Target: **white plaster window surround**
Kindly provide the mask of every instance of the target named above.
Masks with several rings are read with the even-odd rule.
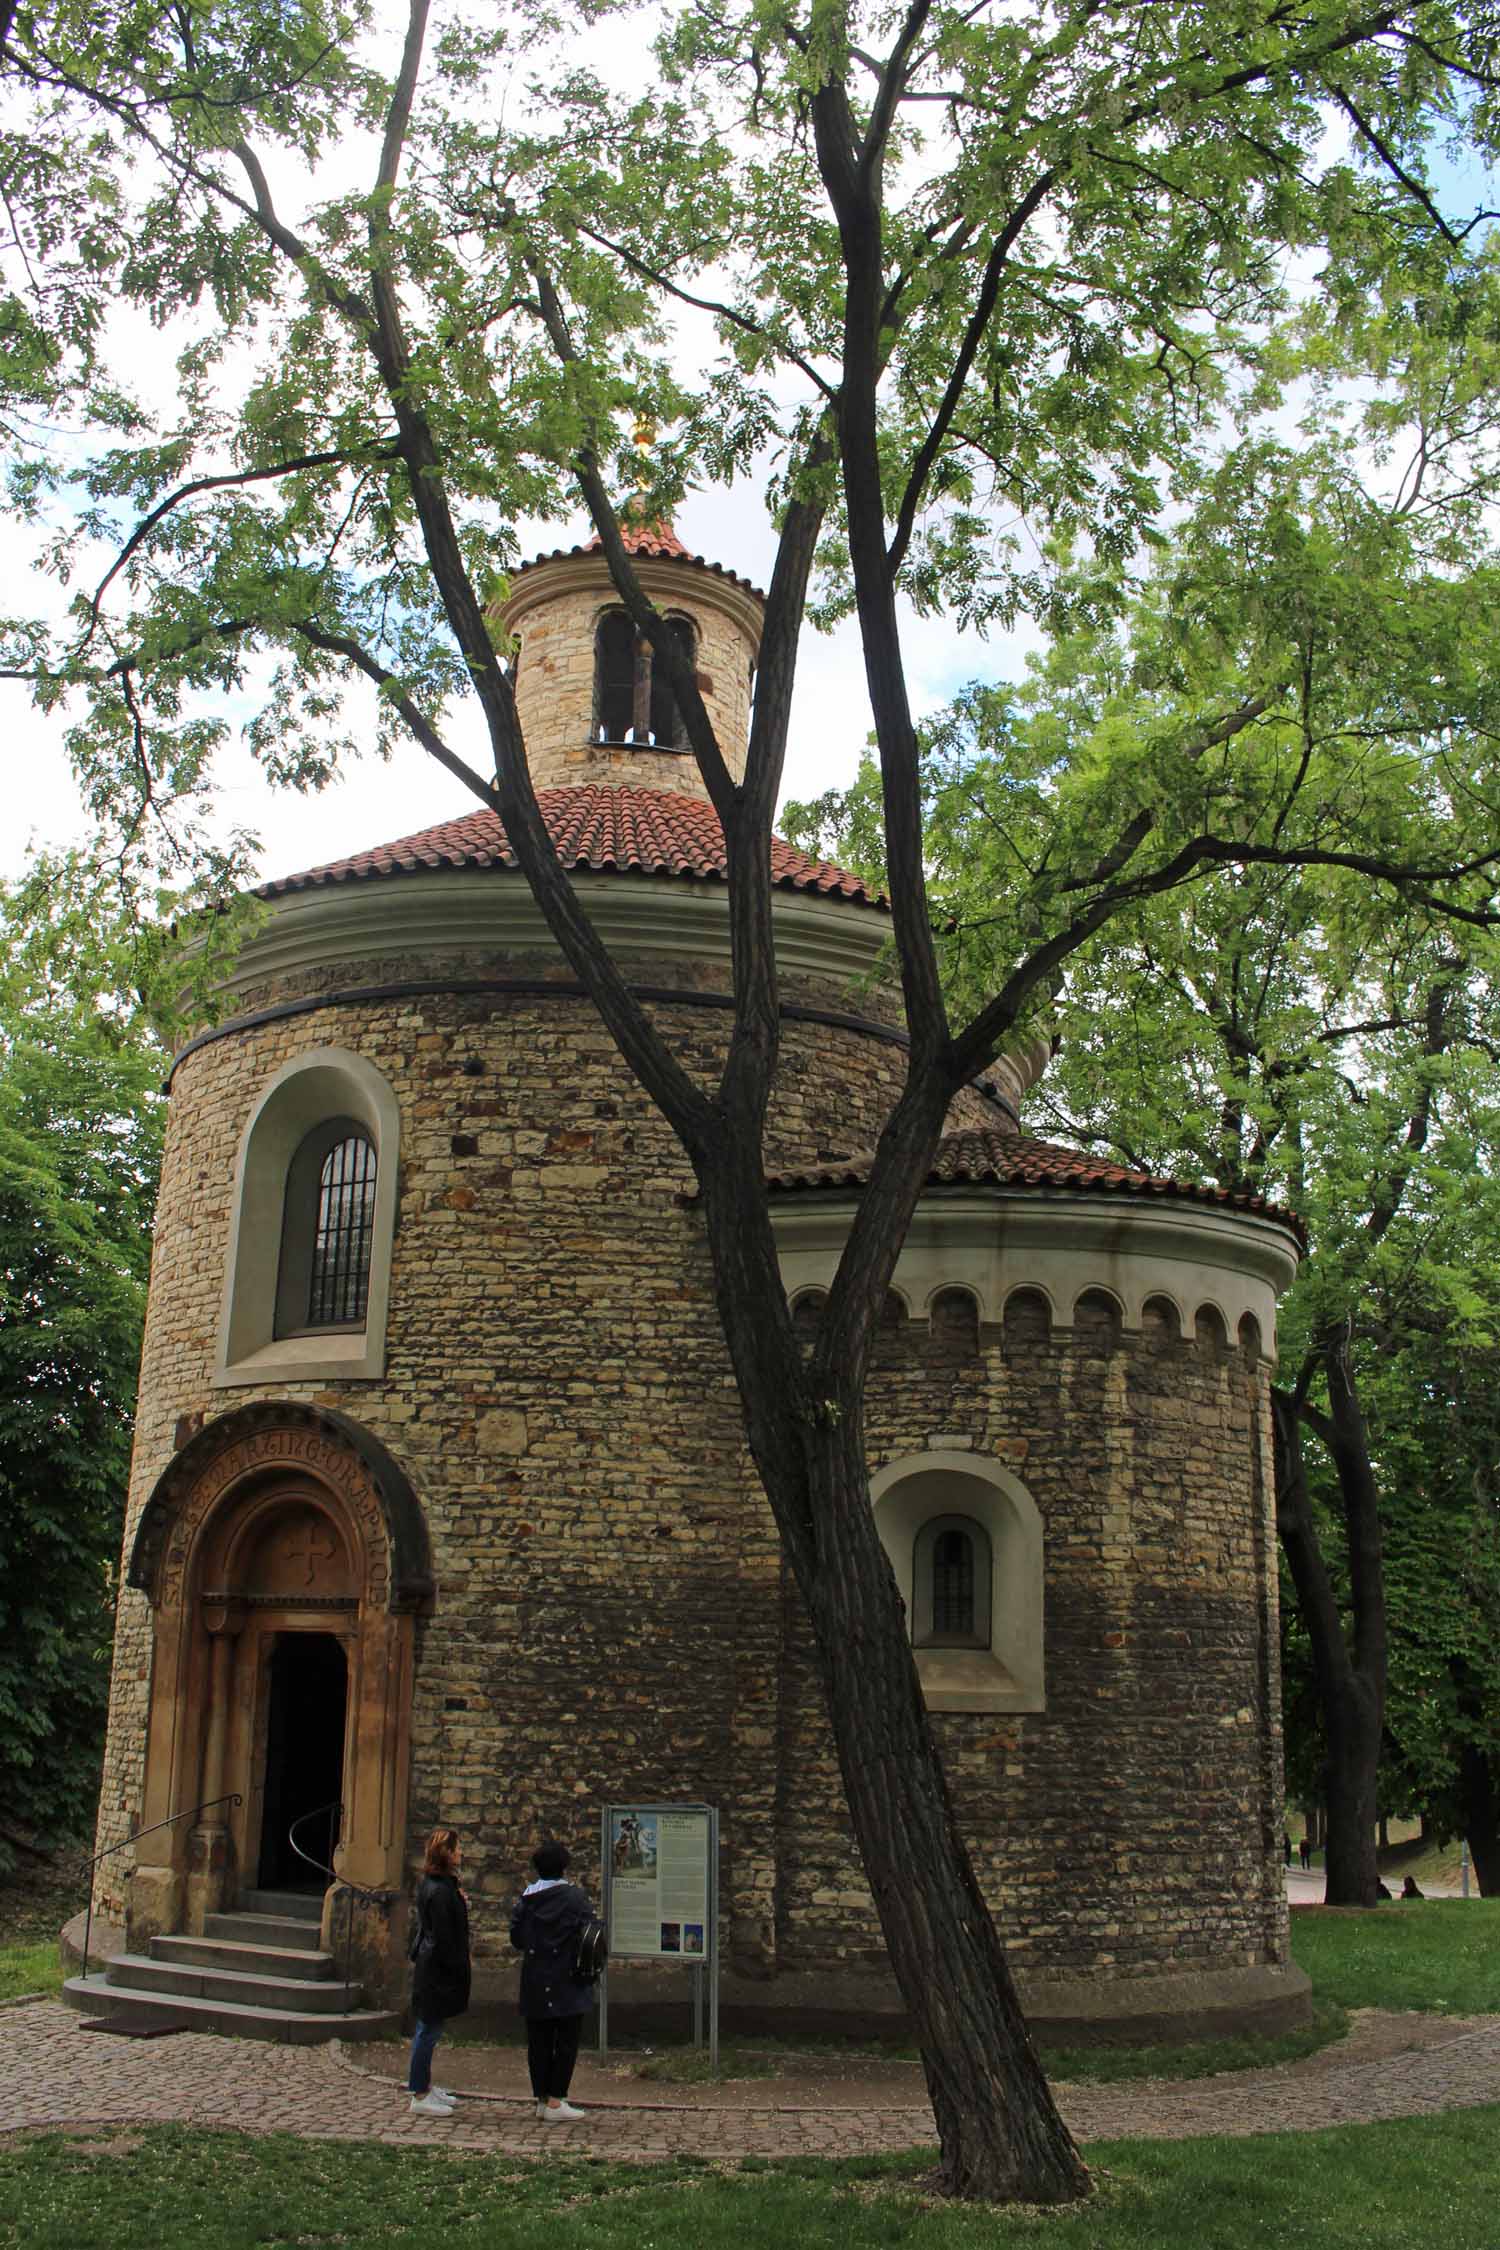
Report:
[[[907,1455],[882,1467],[870,1481],[877,1526],[907,1612],[917,1668],[929,1710],[954,1712],[1025,1712],[1045,1709],[1043,1618],[1043,1529],[1040,1513],[1025,1486],[1011,1472],[978,1452],[931,1450]],[[937,1533],[960,1522],[982,1534],[975,1542],[975,1565],[988,1547],[989,1580],[985,1598],[975,1600],[975,1637],[986,1645],[930,1645],[932,1596],[929,1556]]]
[[[387,1081],[373,1065],[353,1051],[331,1047],[310,1050],[282,1066],[265,1087],[242,1136],[237,1156],[219,1349],[213,1382],[216,1389],[262,1383],[270,1379],[338,1380],[379,1378],[384,1374],[391,1257],[394,1237],[400,1142],[398,1103]],[[278,1294],[288,1193],[295,1160],[316,1131],[336,1123],[367,1135],[375,1153],[376,1179],[365,1317],[360,1326],[311,1328],[278,1336]]]

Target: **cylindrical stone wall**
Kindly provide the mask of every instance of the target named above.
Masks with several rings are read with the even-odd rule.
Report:
[[[706,1800],[720,1806],[729,1995],[866,2011],[889,2003],[878,1930],[842,1810],[826,1719],[799,1610],[744,1443],[689,1166],[590,1007],[561,991],[441,989],[474,971],[460,955],[366,955],[297,968],[252,940],[246,996],[263,1020],[229,1024],[180,1061],[158,1210],[126,1549],[145,1501],[177,1449],[212,1418],[259,1396],[334,1408],[368,1431],[400,1465],[425,1513],[437,1591],[431,1613],[416,1620],[407,1817],[408,1863],[436,1819],[464,1830],[481,2000],[510,1994],[506,1915],[527,1856],[541,1832],[566,1837],[595,1881],[599,1807],[606,1801]],[[1287,1961],[1280,1869],[1274,1562],[1264,1366],[1256,1357],[1077,1325],[1015,1335],[987,1319],[970,1352],[921,1318],[893,1326],[882,1341],[868,1406],[872,1468],[937,1445],[1005,1461],[1025,1480],[1045,1523],[1047,1677],[1045,1709],[999,1714],[940,1713],[934,1721],[986,1893],[1042,2002],[1089,1979],[1099,1989],[1156,1988],[1173,1977],[1272,1977]],[[401,1114],[400,1176],[384,1372],[367,1380],[215,1384],[238,1140],[267,1083],[298,1054],[338,1048],[379,1070]],[[873,1143],[905,1068],[874,1001],[809,970],[785,1042],[767,1157],[772,1168],[811,1163]],[[142,1596],[122,1594],[99,1847],[125,1838],[140,1807],[152,1616]],[[652,1013],[685,1066],[711,1085],[725,1050],[724,1011],[691,1000],[655,999]],[[686,980],[668,949],[628,972],[659,990]],[[664,932],[693,895],[667,881],[650,886]],[[995,1125],[993,1105],[963,1095],[953,1122]],[[282,965],[254,981],[255,944]],[[372,930],[380,928],[381,885],[371,887]]]

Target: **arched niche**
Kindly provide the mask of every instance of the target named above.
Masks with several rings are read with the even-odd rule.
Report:
[[[223,1416],[195,1436],[162,1474],[143,1513],[131,1551],[128,1580],[152,1602],[153,1643],[141,1827],[172,1823],[141,1839],[127,1895],[131,1943],[137,1950],[157,1932],[203,1929],[208,1915],[233,1905],[266,1862],[266,1824],[287,1807],[272,1722],[275,1684],[287,1654],[324,1644],[342,1685],[327,1786],[342,1809],[337,1875],[396,1897],[401,1889],[416,1613],[433,1594],[426,1527],[414,1492],[397,1464],[372,1436],[339,1414],[290,1403],[262,1402]],[[387,1982],[396,1916],[367,1918],[360,1945],[375,1954],[369,1972]]]
[[[1123,1316],[1119,1301],[1108,1291],[1095,1287],[1081,1292],[1074,1305],[1072,1325],[1075,1344],[1085,1351],[1100,1355],[1110,1355],[1119,1348]]]
[[[1224,1360],[1228,1352],[1228,1330],[1224,1316],[1219,1307],[1211,1303],[1203,1303],[1198,1306],[1195,1316],[1194,1328],[1195,1340],[1199,1356],[1209,1363],[1216,1364]]]
[[[1042,1289],[1027,1286],[1012,1290],[1005,1299],[1002,1325],[1003,1345],[1008,1356],[1025,1350],[1042,1348],[1050,1343],[1053,1323],[1053,1309],[1050,1299]]]
[[[916,1647],[914,1656],[929,1708],[939,1711],[1038,1711],[1044,1708],[1043,1529],[1039,1509],[1024,1484],[1008,1470],[984,1455],[935,1449],[901,1458],[882,1467],[870,1480],[877,1527],[907,1612],[909,1631],[916,1614],[916,1552],[925,1527],[939,1520],[968,1520],[980,1526],[988,1542],[990,1568],[987,1648]]]
[[[1140,1325],[1143,1342],[1148,1350],[1167,1350],[1181,1342],[1182,1324],[1180,1311],[1174,1299],[1161,1293],[1148,1296],[1142,1306]]]
[[[1238,1341],[1241,1354],[1251,1368],[1259,1365],[1264,1355],[1264,1346],[1260,1324],[1252,1313],[1247,1312],[1242,1316],[1238,1325]]]
[[[241,1137],[236,1160],[215,1385],[263,1384],[269,1379],[366,1379],[383,1374],[400,1152],[400,1116],[394,1092],[375,1066],[350,1049],[312,1049],[288,1061],[267,1083]],[[295,1198],[297,1157],[335,1124],[366,1139],[376,1172],[370,1223],[368,1280],[362,1317],[357,1323],[290,1334],[284,1272],[305,1262],[308,1245],[294,1234],[307,1218]]]
[[[878,1319],[874,1340],[874,1363],[877,1367],[894,1367],[904,1362],[909,1344],[910,1309],[903,1295],[895,1289],[887,1290]]]
[[[977,1298],[971,1289],[950,1286],[939,1290],[932,1297],[929,1308],[929,1338],[933,1357],[950,1363],[961,1363],[977,1359],[980,1347],[980,1310]]]

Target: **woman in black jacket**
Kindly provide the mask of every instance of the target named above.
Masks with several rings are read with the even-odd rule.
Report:
[[[518,2009],[527,2022],[529,2070],[538,2118],[547,2123],[578,2121],[584,2113],[566,2100],[578,2051],[583,2017],[594,2003],[593,1985],[574,1974],[578,1937],[593,1915],[591,1905],[581,1889],[563,1879],[570,1855],[560,1843],[546,1843],[535,1852],[531,1864],[536,1877],[519,1898],[510,1922],[510,1945],[523,1952]]]
[[[413,2113],[450,2117],[454,2107],[453,2096],[431,2083],[431,2056],[446,2020],[467,2010],[471,1979],[467,1901],[457,1879],[461,1856],[457,1833],[452,1828],[438,1828],[430,1836],[415,1901],[418,1928],[413,1953],[412,2011],[416,2020],[411,2049],[408,2084]]]

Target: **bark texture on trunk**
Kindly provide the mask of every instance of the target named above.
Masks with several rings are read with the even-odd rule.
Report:
[[[819,1344],[805,1362],[788,1315],[764,1201],[733,1162],[700,1173],[722,1319],[739,1382],[751,1449],[807,1612],[852,1823],[896,1979],[916,2030],[939,2133],[941,2187],[960,2198],[1053,2204],[1088,2195],[1090,2178],[1055,2104],[1029,2036],[1002,1948],[959,1830],[930,1726],[895,1579],[876,1527],[865,1461],[862,1398],[869,1339],[895,1256],[870,1255],[825,1313]],[[942,1104],[925,1117],[919,1103],[900,1122],[917,1155],[907,1189],[888,1186],[897,1207],[874,1233],[897,1244],[924,1168],[919,1147],[940,1129]]]
[[[1346,1368],[1340,1376],[1334,1412],[1340,1435],[1336,1454],[1350,1546],[1355,1625],[1351,1648],[1319,1543],[1302,1451],[1302,1411],[1297,1400],[1284,1392],[1273,1392],[1277,1480],[1277,1522],[1303,1622],[1308,1634],[1328,1750],[1325,1778],[1325,1904],[1375,1906],[1379,1900],[1376,1842],[1377,1781],[1382,1735],[1385,1680],[1385,1641],[1379,1524],[1367,1449],[1361,1454],[1362,1424]]]
[[[1500,1897],[1500,1794],[1490,1762],[1475,1746],[1464,1744],[1460,1754],[1460,1788],[1465,1832],[1480,1893],[1484,1897]]]
[[[1030,2039],[1001,1945],[955,1820],[944,1772],[933,1740],[890,1565],[875,1531],[859,1431],[829,1428],[814,1449],[815,1505],[825,1565],[804,1588],[851,1818],[897,1980],[916,2028],[941,2142],[940,2178],[946,2191],[957,2196],[1050,2203],[1088,2193],[1088,2175],[1055,2104]]]

